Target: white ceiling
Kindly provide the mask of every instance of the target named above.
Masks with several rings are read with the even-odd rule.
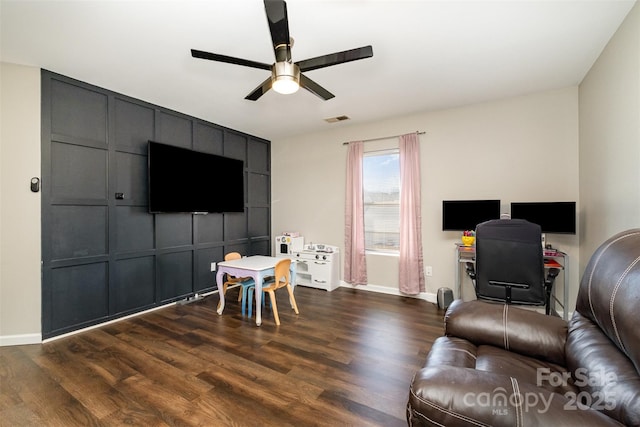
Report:
[[[435,110],[579,84],[636,1],[630,0],[491,1],[421,0],[291,0],[287,2],[290,33],[295,40],[292,55],[295,61],[371,44],[374,57],[309,72],[305,74],[337,96],[326,102],[304,90],[292,95],[281,95],[271,91],[255,102],[243,98],[269,75],[268,71],[191,58],[191,48],[267,63],[275,61],[262,0],[100,1],[1,1],[1,61],[39,67],[270,140],[429,110]],[[323,119],[346,114],[352,120],[329,125]]]

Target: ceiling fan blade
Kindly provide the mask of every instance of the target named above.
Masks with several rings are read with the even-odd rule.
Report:
[[[325,101],[335,97],[335,96],[327,90],[309,78],[302,74],[300,76],[300,86],[317,96],[321,98]]]
[[[249,94],[245,97],[245,99],[255,101],[258,99],[271,88],[272,84],[272,80],[271,77],[269,77],[257,87]]]
[[[271,71],[272,65],[249,60],[222,55],[193,49],[191,49],[191,53],[194,58],[197,58],[227,63],[261,69],[267,70]]]
[[[284,0],[264,0],[265,9],[270,30],[273,45],[276,58],[276,62],[289,61],[291,60],[290,39],[288,23],[287,8]]]
[[[296,62],[301,72],[309,71],[330,66],[353,61],[368,58],[373,56],[373,50],[371,45],[353,49],[334,53]]]

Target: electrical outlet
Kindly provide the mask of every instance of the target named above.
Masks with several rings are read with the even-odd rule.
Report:
[[[426,276],[432,276],[433,274],[432,266],[426,266]]]
[[[216,271],[216,264],[217,263],[213,262],[211,264],[211,269],[212,273],[214,271]]]

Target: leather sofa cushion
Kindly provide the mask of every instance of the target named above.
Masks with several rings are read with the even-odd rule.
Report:
[[[574,386],[570,375],[562,366],[515,353],[497,347],[485,345],[477,346],[463,339],[447,336],[436,339],[426,360],[424,367],[453,366],[451,367],[467,368],[512,377],[523,383],[538,384],[542,387],[552,392],[564,394],[568,392],[576,394],[579,390]]]
[[[460,338],[443,336],[436,339],[433,344],[425,362],[425,367],[432,366],[452,366],[468,368],[474,368],[476,364],[477,352],[477,347],[468,341]]]
[[[576,393],[578,390],[573,384],[571,376],[566,369],[559,365],[511,352],[506,350],[491,346],[480,346],[478,349],[476,368],[478,370],[509,376],[515,378],[519,381],[537,385],[550,391],[564,395],[567,393]]]
[[[596,324],[617,347],[621,351],[635,364],[636,371],[640,372],[640,329],[637,324],[638,312],[640,305],[640,260],[637,249],[640,244],[640,229],[620,233],[601,245],[591,258],[582,277],[576,305],[576,311]]]
[[[466,339],[476,345],[490,345],[549,362],[561,365],[565,364],[565,349],[567,330],[567,324],[560,318],[549,316],[540,316],[539,313],[502,304],[491,304],[481,301],[468,301],[456,300],[450,306],[445,317],[445,334]]]
[[[572,427],[579,426],[621,426],[618,422],[602,413],[588,408],[578,408],[568,411],[574,404],[564,396],[538,387],[509,376],[471,369],[448,366],[431,366],[417,371],[411,384],[407,409],[407,420],[410,426],[491,426],[495,427],[536,426]]]
[[[567,343],[567,369],[574,373],[575,383],[580,389],[578,396],[582,398],[582,403],[601,411],[627,425],[640,426],[640,377],[634,365],[602,331],[602,330],[589,319],[576,312],[570,321]]]

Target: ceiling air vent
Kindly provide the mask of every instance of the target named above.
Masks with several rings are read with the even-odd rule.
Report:
[[[334,117],[325,119],[326,122],[330,123],[334,123],[347,120],[351,120],[350,119],[349,117],[345,115],[341,115],[341,116]]]

